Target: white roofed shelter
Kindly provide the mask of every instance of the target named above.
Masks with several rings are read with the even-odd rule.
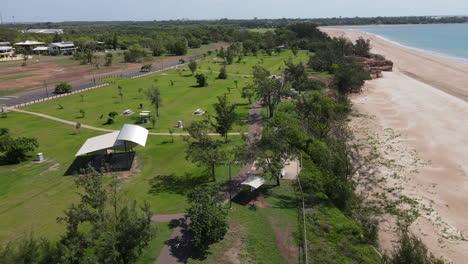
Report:
[[[86,154],[107,154],[108,150],[113,150],[128,151],[139,145],[144,147],[146,144],[148,134],[148,130],[142,127],[135,125],[125,124],[121,130],[102,135],[87,139],[75,156],[78,156]]]
[[[246,180],[241,183],[241,185],[245,185],[249,186],[254,189],[257,189],[265,183],[267,181],[263,178],[255,175],[250,175]]]

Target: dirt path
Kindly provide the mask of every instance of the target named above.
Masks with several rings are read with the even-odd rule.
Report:
[[[183,213],[179,214],[167,215],[155,215],[150,219],[155,222],[171,222],[176,226],[169,240],[165,241],[165,245],[161,250],[160,255],[154,263],[157,264],[172,264],[185,263],[190,255],[191,251],[190,244],[190,238],[188,235],[188,228],[189,221]],[[262,132],[262,128],[261,103],[256,101],[249,110],[249,142],[253,142],[251,141]],[[229,188],[231,185],[232,191],[232,195],[233,197],[240,191],[241,187],[240,183],[246,179],[251,172],[253,165],[254,164],[250,163],[242,167],[239,172],[223,190],[224,195],[226,199],[223,204],[227,203],[229,200]]]
[[[22,113],[33,115],[45,118],[51,120],[63,123],[74,126],[76,125],[76,122],[66,120],[40,113],[23,110],[14,108],[8,108],[9,111],[21,112]],[[110,132],[114,132],[119,130],[117,130],[109,129],[96,127],[87,125],[82,123],[81,127],[84,128],[97,131]],[[171,134],[170,133],[160,132],[162,133],[154,132],[149,132],[149,135],[166,136],[170,136]],[[171,135],[178,136],[188,136],[191,134],[187,133],[174,133]],[[228,133],[228,135],[240,135],[243,133],[239,132],[231,132],[233,133]],[[213,136],[219,136],[219,134],[217,133],[208,133],[208,135]]]
[[[165,244],[161,250],[159,257],[154,261],[154,264],[170,264],[185,263],[190,255],[191,252],[189,243],[190,239],[188,236],[187,229],[189,222],[184,213],[179,214],[163,215],[153,215],[151,219],[154,222],[170,222],[175,227],[170,237],[170,239],[165,242]]]

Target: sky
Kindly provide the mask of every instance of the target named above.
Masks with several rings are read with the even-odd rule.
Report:
[[[28,0],[1,0],[0,11],[4,22],[48,22],[71,21],[99,21],[132,20],[137,21],[183,19],[213,19],[228,18],[232,19],[273,18],[304,18],[343,17],[406,16],[468,15],[468,0],[462,0],[357,0],[163,0]]]

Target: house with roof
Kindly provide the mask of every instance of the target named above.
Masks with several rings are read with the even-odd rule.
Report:
[[[27,51],[29,51],[33,50],[35,47],[46,44],[43,42],[36,41],[24,40],[26,41],[19,42],[14,44],[14,46],[22,47],[23,48]]]
[[[56,42],[58,43],[53,43],[49,44],[48,49],[50,53],[66,54],[70,54],[74,53],[77,49],[77,48],[74,44],[74,42]]]
[[[23,32],[25,33],[29,33],[46,34],[62,34],[64,33],[63,29],[29,29]]]
[[[9,46],[0,46],[0,59],[4,59],[13,57],[15,53],[15,51],[13,47]]]

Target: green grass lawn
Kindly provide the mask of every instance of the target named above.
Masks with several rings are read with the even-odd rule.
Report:
[[[0,80],[13,80],[17,79],[26,78],[38,75],[36,74],[21,74],[19,75],[13,75],[4,77],[0,77]]]
[[[0,127],[6,127],[10,129],[12,134],[30,137],[37,137],[40,145],[36,152],[43,152],[47,160],[43,163],[36,163],[31,160],[18,165],[0,165],[0,219],[0,244],[18,238],[34,230],[35,235],[56,238],[63,230],[63,226],[56,223],[56,217],[61,216],[64,209],[77,199],[76,190],[73,184],[73,176],[63,176],[75,159],[74,155],[87,138],[95,135],[102,134],[92,130],[82,129],[77,134],[71,126],[34,116],[14,112],[9,114],[7,118],[0,119]],[[174,137],[174,144],[169,136],[149,136],[146,148],[140,147],[136,148],[136,156],[135,171],[127,178],[123,179],[124,184],[122,190],[129,199],[135,199],[140,202],[148,200],[153,211],[160,214],[184,212],[186,206],[185,195],[195,184],[210,181],[204,168],[196,166],[185,159],[186,144],[181,137]],[[225,181],[228,177],[227,167],[218,167],[217,172],[218,183]],[[236,143],[242,144],[241,136],[232,136],[232,143],[225,147],[230,148]],[[151,184],[151,179],[159,175],[164,175],[157,185]],[[232,172],[234,176],[237,172],[238,168],[234,167]]]
[[[159,110],[160,116],[156,122],[156,127],[153,129],[151,124],[142,125],[153,132],[167,132],[172,128],[177,132],[183,132],[182,129],[175,129],[176,122],[180,120],[187,124],[191,121],[203,119],[204,117],[191,114],[197,109],[203,109],[209,114],[214,114],[213,104],[217,102],[216,96],[228,95],[230,102],[238,105],[237,110],[240,116],[241,121],[233,127],[232,132],[247,132],[247,125],[245,121],[248,116],[249,105],[247,99],[241,98],[241,90],[251,79],[242,77],[242,75],[252,75],[252,67],[260,62],[274,74],[284,69],[284,60],[291,58],[297,61],[305,60],[307,57],[305,52],[300,52],[296,58],[290,52],[286,51],[276,56],[268,56],[263,54],[245,57],[241,63],[236,63],[227,66],[228,79],[224,80],[217,79],[218,73],[222,65],[216,62],[214,55],[207,57],[205,61],[199,63],[199,72],[204,73],[208,78],[208,87],[197,87],[196,80],[188,70],[186,66],[179,69],[172,69],[148,75],[144,77],[133,79],[118,78],[107,80],[113,83],[105,87],[36,104],[25,107],[26,110],[44,113],[64,119],[78,122],[89,125],[114,129],[120,129],[124,123],[140,123],[139,111],[144,110],[155,111],[142,91],[154,85],[160,88],[163,102]],[[130,116],[116,116],[114,124],[106,125],[108,113],[113,111],[120,113],[127,109],[131,109],[136,113]],[[119,95],[118,85],[124,88],[122,101]],[[81,117],[80,109],[85,110],[85,117]],[[65,108],[59,110],[59,104]],[[138,107],[142,104],[143,108]]]
[[[169,239],[171,234],[173,230],[168,223],[152,223],[156,231],[154,238],[150,241],[148,247],[145,248],[135,264],[152,264],[159,255],[161,250],[164,245],[165,241]]]
[[[218,243],[211,246],[209,253],[206,259],[200,260],[190,259],[189,263],[236,263],[235,259],[243,263],[299,263],[298,239],[296,237],[299,231],[297,202],[295,194],[294,188],[291,182],[282,180],[282,185],[279,187],[274,186],[272,181],[267,182],[267,186],[259,188],[262,194],[258,199],[261,203],[256,206],[252,206],[246,203],[249,194],[249,190],[245,190],[238,195],[234,200],[233,209],[229,211],[228,219],[229,225],[229,230],[223,240]]]

